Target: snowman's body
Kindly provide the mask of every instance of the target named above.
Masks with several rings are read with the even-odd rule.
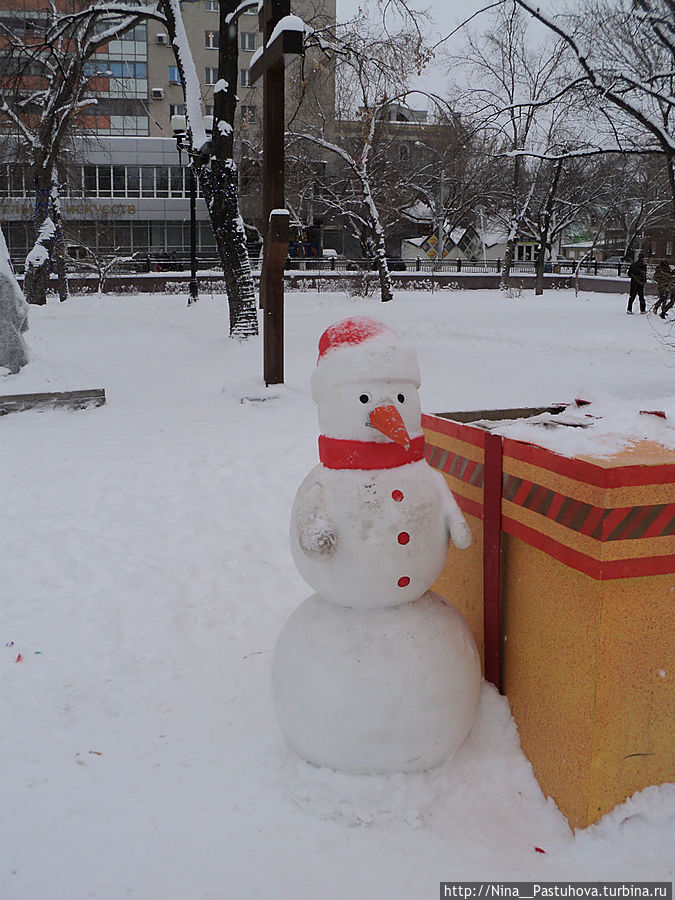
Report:
[[[279,637],[275,653],[275,707],[286,739],[297,753],[314,764],[359,774],[419,771],[438,765],[463,741],[474,718],[480,686],[476,648],[470,631],[459,613],[431,591],[413,602],[378,609],[360,610],[331,603],[316,595],[303,602],[289,618]]]
[[[370,470],[328,469],[321,465],[312,470],[299,488],[291,515],[291,549],[298,569],[309,584],[325,599],[341,605],[362,609],[401,604],[418,598],[430,588],[442,569],[447,555],[449,534],[445,519],[444,493],[448,490],[442,476],[421,460],[390,469]],[[341,536],[331,557],[312,552],[312,540],[321,542],[321,527],[328,522],[334,533]]]
[[[423,459],[424,440],[420,431],[419,372],[413,352],[401,346],[381,324],[365,318],[346,320],[327,330],[320,343],[320,358],[312,383],[323,433],[319,442],[321,462],[299,487],[291,517],[291,549],[300,573],[318,593],[304,602],[287,621],[276,644],[273,665],[274,706],[289,745],[311,762],[359,774],[422,770],[438,764],[458,747],[470,729],[477,709],[481,681],[479,658],[471,632],[459,613],[428,589],[444,567],[450,536],[460,548],[470,544],[471,534],[446,483]]]

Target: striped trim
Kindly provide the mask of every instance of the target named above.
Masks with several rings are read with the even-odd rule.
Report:
[[[571,530],[601,541],[627,540],[650,537],[669,537],[675,535],[675,503],[604,509],[569,497],[522,478],[504,472],[503,477],[503,498],[519,506],[544,516]]]
[[[585,492],[595,501],[590,503],[507,471],[502,474],[502,527],[504,532],[520,538],[569,566],[596,579],[612,579],[674,573],[675,566],[675,502],[609,506],[599,505],[616,497],[616,489],[625,486],[620,474],[626,471],[629,485],[655,486],[653,491],[642,491],[652,499],[659,495],[658,486],[669,483],[661,469],[671,470],[675,482],[675,466],[621,467],[615,470],[602,469],[584,460],[568,459],[531,446],[505,439],[504,450],[508,444],[509,456],[539,468],[548,482],[554,483],[549,474],[558,474],[565,491],[574,485],[569,483],[576,477],[594,489]],[[427,442],[424,456],[430,464],[453,480],[453,489],[460,508],[467,514],[483,519],[483,504],[479,501],[484,485],[484,464],[453,450]],[[555,524],[540,531],[532,527],[537,521],[528,515],[529,523],[519,520],[519,508]],[[467,426],[456,426],[457,432],[449,437],[476,446],[474,441],[466,442]],[[551,534],[551,528],[557,528],[558,537]],[[505,452],[504,464],[507,468],[509,463]]]
[[[446,449],[427,443],[425,449],[425,457],[431,466],[465,483],[479,488],[483,488],[484,474],[484,464],[478,462]]]

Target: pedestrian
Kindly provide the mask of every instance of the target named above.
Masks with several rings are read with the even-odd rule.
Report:
[[[647,267],[643,252],[640,252],[637,259],[630,266],[628,270],[628,275],[630,279],[630,286],[627,313],[632,315],[632,306],[637,295],[640,303],[640,314],[646,314],[646,307],[644,293],[644,289],[647,278]]]
[[[654,278],[657,288],[657,300],[652,308],[652,312],[656,313],[660,309],[660,317],[665,320],[667,311],[672,307],[671,296],[671,292],[675,286],[673,276],[674,274],[668,261],[664,259],[659,262],[654,273]]]

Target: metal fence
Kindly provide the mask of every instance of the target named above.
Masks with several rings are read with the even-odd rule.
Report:
[[[503,269],[503,260],[475,260],[447,259],[440,261],[419,258],[413,259],[390,258],[388,262],[391,273],[417,273],[427,275],[461,273],[473,273],[500,274]],[[120,260],[108,270],[108,274],[190,272],[190,253],[175,252],[144,255]],[[336,257],[302,259],[287,257],[285,269],[290,273],[303,271],[345,273],[376,271],[376,266],[371,259]],[[629,263],[606,263],[593,260],[582,263],[579,270],[581,274],[610,277],[627,275]],[[546,263],[545,273],[571,275],[577,271],[578,261],[561,259]],[[214,255],[198,254],[196,261],[198,271],[202,272],[210,270],[222,271],[220,259]],[[96,265],[89,261],[68,259],[68,271],[75,274],[96,274]],[[528,261],[518,261],[512,264],[511,270],[512,274],[535,274],[535,263]],[[12,263],[17,274],[23,273],[24,258],[13,258]],[[251,262],[254,273],[259,273],[261,260],[254,258]],[[108,262],[113,258],[101,256],[99,265]]]

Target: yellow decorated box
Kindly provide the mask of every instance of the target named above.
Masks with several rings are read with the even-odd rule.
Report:
[[[455,604],[469,621],[489,672],[508,698],[524,749],[544,793],[552,797],[574,828],[587,826],[645,786],[675,781],[675,452],[650,442],[637,443],[612,458],[566,457],[534,444],[503,438],[473,425],[426,414],[423,418],[427,461],[444,474],[468,520],[475,540],[470,551],[450,550],[446,566],[434,589]]]

